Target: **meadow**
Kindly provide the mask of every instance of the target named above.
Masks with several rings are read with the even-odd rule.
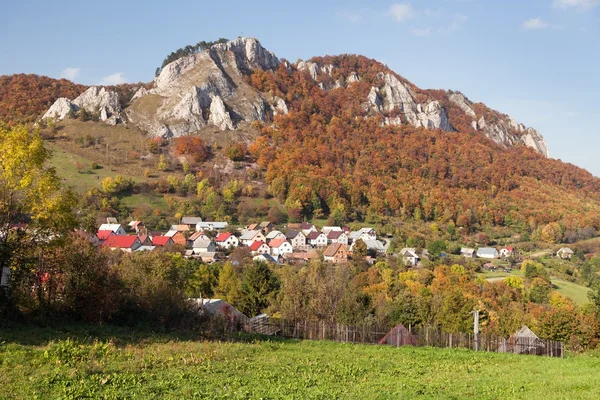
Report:
[[[600,367],[600,354],[568,355],[564,359],[477,352],[467,350],[378,346],[241,337],[229,342],[207,340],[191,334],[160,334],[122,328],[84,327],[54,329],[16,326],[0,329],[0,399],[41,398],[94,398],[239,399],[270,399],[291,398],[325,399],[334,398],[365,399],[414,398],[535,399],[596,399],[600,394],[597,372]]]

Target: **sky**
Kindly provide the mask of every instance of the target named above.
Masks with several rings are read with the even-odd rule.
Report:
[[[380,61],[421,88],[460,90],[473,102],[481,102],[539,130],[546,139],[552,157],[583,167],[600,177],[600,0],[415,0],[409,1],[309,0],[289,2],[281,1],[154,1],[107,0],[96,2],[62,0],[58,2],[22,0],[2,4],[0,35],[0,74],[33,73],[57,78],[64,77],[86,85],[152,81],[155,70],[169,53],[188,44],[220,38],[254,37],[279,57],[293,62],[315,56],[343,54],[361,54]]]

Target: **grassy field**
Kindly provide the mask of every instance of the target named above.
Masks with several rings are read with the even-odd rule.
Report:
[[[261,341],[229,343],[204,341],[190,336],[160,335],[122,329],[86,328],[56,330],[37,328],[0,329],[0,398],[12,399],[33,398],[112,398],[222,399],[337,398],[365,399],[415,398],[532,399],[598,399],[597,372],[600,367],[600,356],[596,354],[571,356],[561,359],[489,353],[477,353],[465,350],[342,344],[327,342]]]
[[[554,285],[556,290],[561,294],[566,297],[570,298],[578,305],[583,305],[589,302],[588,294],[590,291],[590,289],[586,287],[570,282],[559,279],[553,278],[551,280]]]

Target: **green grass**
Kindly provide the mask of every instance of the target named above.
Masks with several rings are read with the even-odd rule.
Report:
[[[149,193],[142,193],[138,194],[132,194],[121,198],[121,201],[126,207],[133,208],[139,207],[143,205],[147,205],[153,209],[157,209],[165,211],[168,208],[163,196],[159,194]]]
[[[563,359],[476,352],[465,350],[342,344],[328,342],[260,341],[249,343],[224,343],[199,340],[191,336],[157,335],[110,328],[77,329],[78,331],[25,328],[0,330],[0,397],[10,399],[33,398],[229,399],[332,398],[367,399],[425,398],[522,399],[598,399],[597,372],[600,367],[600,356],[596,354],[569,356]]]
[[[589,303],[588,294],[590,291],[590,289],[586,287],[570,282],[559,279],[552,278],[551,281],[556,286],[556,290],[562,295],[571,299],[579,306]]]
[[[67,152],[54,144],[46,142],[46,147],[52,151],[52,156],[49,162],[56,170],[58,176],[65,181],[68,186],[81,193],[93,187],[101,188],[101,181],[107,177],[114,177],[118,175],[138,181],[143,180],[138,177],[124,174],[117,172],[105,167],[98,169],[91,169],[91,165],[93,161],[75,154]],[[77,167],[78,163],[84,166],[80,171]]]

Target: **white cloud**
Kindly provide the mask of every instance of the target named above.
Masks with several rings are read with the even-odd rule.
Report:
[[[127,80],[123,72],[119,72],[112,74],[102,78],[100,84],[103,85],[116,85],[120,84],[127,83]]]
[[[455,15],[453,20],[451,24],[448,26],[447,31],[451,32],[455,32],[461,29],[462,26],[467,22],[468,18],[465,14],[459,13]]]
[[[396,21],[401,23],[411,18],[415,15],[415,11],[410,3],[393,3],[389,9],[389,13]]]
[[[561,29],[561,26],[549,23],[545,21],[540,17],[535,17],[537,18],[531,18],[527,20],[522,24],[522,28],[526,30],[534,30],[555,29]]]
[[[66,67],[61,73],[60,77],[63,78],[70,80],[74,80],[80,73],[80,68],[70,67]]]
[[[431,35],[432,31],[431,27],[427,27],[425,28],[412,28],[411,31],[412,34],[419,37],[427,37]]]
[[[357,12],[350,11],[346,10],[347,11],[342,11],[336,12],[336,17],[347,21],[353,23],[357,23],[361,21],[362,19],[362,15]]]
[[[564,9],[573,8],[578,10],[583,11],[589,10],[597,6],[600,4],[600,0],[554,0],[553,7]]]

